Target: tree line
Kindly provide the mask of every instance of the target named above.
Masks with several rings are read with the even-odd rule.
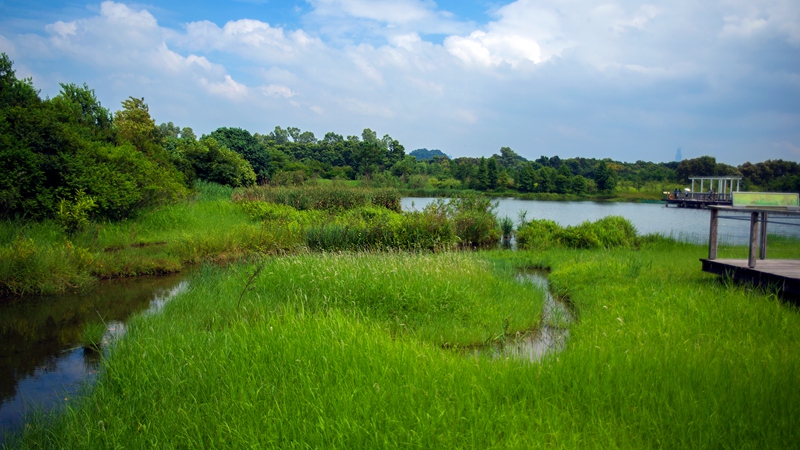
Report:
[[[689,176],[743,175],[745,189],[800,192],[800,166],[794,162],[777,160],[732,167],[707,156],[678,162],[655,163],[640,161],[629,163],[608,159],[543,157],[530,161],[505,146],[489,157],[450,157],[438,150],[419,149],[407,155],[402,144],[388,135],[381,137],[368,127],[358,136],[345,136],[329,131],[320,140],[311,132],[277,126],[265,135],[238,128],[222,127],[198,138],[192,129],[168,122],[156,125],[143,98],[128,97],[113,114],[98,101],[94,91],[86,85],[63,84],[57,97],[42,99],[30,79],[17,79],[11,60],[0,53],[0,216],[38,219],[54,218],[72,226],[89,217],[122,220],[139,209],[187,197],[195,180],[205,180],[236,187],[257,184],[300,184],[311,178],[362,180],[373,185],[417,189],[458,190],[466,189],[496,193],[549,193],[578,195],[613,195],[615,189],[686,183]]]

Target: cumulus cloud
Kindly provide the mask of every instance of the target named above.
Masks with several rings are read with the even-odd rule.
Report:
[[[192,22],[187,25],[185,34],[177,33],[170,33],[171,40],[181,46],[190,50],[207,52],[213,50],[227,52],[239,55],[251,60],[275,62],[288,62],[311,56],[309,52],[323,48],[322,43],[317,39],[311,37],[301,30],[291,31],[287,33],[281,28],[272,27],[267,23],[250,19],[243,19],[235,21],[231,21],[220,27],[209,21]]]

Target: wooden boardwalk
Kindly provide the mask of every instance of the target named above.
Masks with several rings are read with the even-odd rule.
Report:
[[[747,259],[701,259],[703,271],[724,276],[729,276],[735,280],[747,282],[762,286],[776,288],[786,294],[800,297],[800,260],[759,260],[756,268],[749,268]]]
[[[800,217],[800,212],[797,207],[783,209],[760,207],[740,207],[710,206],[709,250],[707,259],[701,259],[703,271],[724,276],[729,276],[737,281],[743,281],[770,288],[775,288],[783,295],[795,301],[800,299],[800,260],[773,259],[767,261],[767,226],[773,214],[782,215],[789,218],[795,218]],[[717,259],[717,244],[718,222],[719,218],[733,218],[729,216],[720,216],[720,212],[744,212],[750,214],[750,224],[749,252],[748,259]]]

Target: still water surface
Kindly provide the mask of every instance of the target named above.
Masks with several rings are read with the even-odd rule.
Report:
[[[82,333],[86,323],[102,321],[107,325],[106,342],[123,333],[125,328],[124,322],[131,314],[161,307],[165,301],[187,287],[186,278],[190,272],[186,271],[179,274],[161,277],[148,277],[102,282],[92,289],[54,296],[28,297],[1,305],[0,324],[0,445],[2,445],[4,434],[19,427],[26,412],[33,406],[45,410],[71,400],[87,379],[91,380],[99,368],[101,356],[97,353],[84,351],[82,347]]]
[[[570,202],[526,200],[511,198],[498,198],[496,213],[499,219],[506,216],[518,222],[520,212],[525,212],[526,219],[550,219],[563,226],[574,226],[586,221],[595,221],[607,216],[621,216],[631,221],[640,235],[649,234],[659,234],[690,242],[707,243],[709,230],[709,210],[669,207],[656,203],[634,203],[581,201]],[[718,237],[721,245],[747,245],[749,238],[749,215],[726,213],[740,220],[724,219],[719,221]],[[769,220],[782,223],[769,223],[768,230],[769,234],[800,237],[800,219],[781,217],[772,213]],[[401,204],[404,211],[421,210],[435,198],[403,198]]]

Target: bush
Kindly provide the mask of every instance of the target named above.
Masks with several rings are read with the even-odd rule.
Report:
[[[542,249],[554,245],[560,245],[571,248],[602,248],[631,247],[636,245],[637,237],[636,229],[627,219],[617,216],[609,216],[593,222],[585,222],[579,225],[563,228],[554,222],[546,219],[533,220],[521,225],[517,232],[517,242],[520,247],[526,249]]]
[[[526,249],[542,249],[558,243],[554,235],[562,229],[555,221],[544,219],[537,219],[520,225],[517,231],[517,243],[519,247]]]
[[[488,247],[496,245],[500,238],[500,231],[498,222],[494,212],[495,206],[488,198],[471,195],[464,197],[452,199],[450,205],[456,234],[461,241],[461,245],[471,247]]]

